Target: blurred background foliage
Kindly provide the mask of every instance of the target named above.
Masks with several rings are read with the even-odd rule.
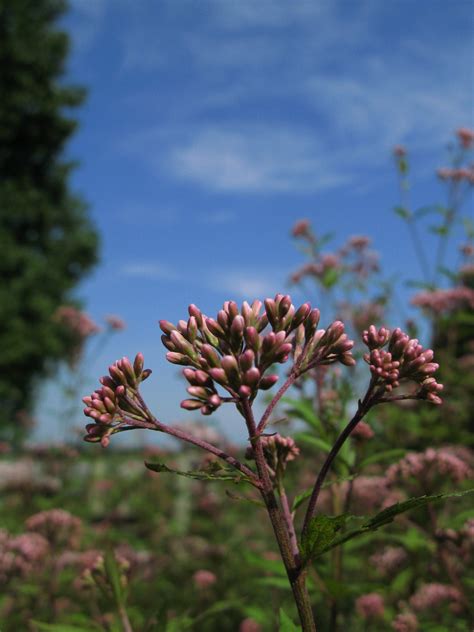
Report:
[[[64,159],[64,147],[78,125],[71,113],[84,101],[85,90],[76,86],[65,86],[62,80],[69,47],[69,37],[55,25],[67,6],[55,0],[3,0],[0,4],[0,94],[0,277],[0,345],[2,349],[0,361],[0,437],[16,441],[24,438],[32,410],[36,384],[61,360],[69,356],[74,345],[71,335],[53,316],[58,308],[72,299],[72,290],[97,261],[98,236],[87,214],[85,202],[70,188],[70,174],[75,164]]]

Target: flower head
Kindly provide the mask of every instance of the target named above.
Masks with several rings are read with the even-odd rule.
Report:
[[[219,389],[226,391],[232,402],[243,398],[254,399],[259,391],[270,389],[278,379],[277,374],[267,374],[272,365],[285,363],[292,356],[300,373],[316,365],[328,364],[338,361],[350,365],[354,363],[351,353],[353,344],[344,332],[344,325],[339,321],[334,322],[327,330],[317,330],[320,311],[305,303],[296,309],[288,295],[278,294],[273,299],[269,298],[263,302],[256,300],[251,304],[244,302],[240,308],[234,301],[226,301],[216,318],[209,318],[194,305],[190,305],[188,321],[181,320],[175,325],[167,321],[160,321],[163,345],[168,349],[167,358],[171,363],[185,366],[183,374],[189,385],[188,392],[192,397],[180,403],[185,410],[200,410],[203,415],[212,414],[225,400]]]
[[[425,399],[437,404],[443,403],[438,394],[443,390],[443,385],[439,384],[433,376],[440,366],[433,362],[434,352],[430,349],[425,350],[416,338],[412,339],[398,327],[391,332],[383,326],[379,329],[372,325],[363,334],[363,340],[370,352],[364,355],[364,359],[369,365],[373,381],[379,395],[390,392],[399,386],[402,380],[418,383],[418,389],[408,398]]]
[[[82,398],[85,405],[84,414],[92,419],[93,423],[86,425],[87,434],[84,440],[92,442],[100,442],[104,448],[110,443],[110,435],[125,429],[133,425],[132,420],[146,417],[141,398],[138,392],[138,385],[151,374],[151,370],[144,368],[144,360],[143,355],[139,353],[132,364],[128,358],[124,357],[109,367],[109,375],[103,376],[100,380],[102,386],[89,396]]]

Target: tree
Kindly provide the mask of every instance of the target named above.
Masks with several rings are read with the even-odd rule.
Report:
[[[70,188],[70,175],[75,164],[64,157],[65,144],[77,128],[77,121],[70,117],[70,110],[80,105],[86,95],[82,88],[64,85],[62,81],[69,49],[69,36],[58,28],[57,22],[68,6],[60,0],[0,0],[0,181],[0,338],[0,437],[12,440],[20,435],[20,419],[32,409],[35,387],[41,378],[45,377],[60,359],[68,358],[73,342],[54,315],[59,306],[72,301],[71,292],[83,276],[97,261],[98,236],[87,215],[85,203]]]

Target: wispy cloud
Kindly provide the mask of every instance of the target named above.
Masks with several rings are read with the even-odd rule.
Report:
[[[329,161],[316,137],[309,130],[275,129],[263,124],[211,128],[197,131],[195,135],[181,145],[172,149],[169,166],[175,177],[187,179],[211,189],[223,191],[259,192],[290,192],[314,190],[336,186],[349,180],[346,176],[341,174]]]
[[[173,268],[165,264],[154,262],[149,262],[144,261],[140,262],[131,262],[123,264],[120,269],[120,273],[124,276],[129,278],[153,280],[174,281],[178,280],[181,278],[179,273]]]

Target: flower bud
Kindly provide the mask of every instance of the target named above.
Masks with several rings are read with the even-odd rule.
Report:
[[[187,399],[182,401],[180,405],[182,409],[189,410],[196,410],[201,408],[204,404],[202,401],[198,400],[191,399]]]
[[[172,331],[176,330],[176,326],[170,322],[165,320],[159,320],[159,325],[164,334],[168,336],[170,335]]]
[[[168,352],[166,355],[166,359],[171,363],[181,365],[188,366],[192,363],[191,362],[189,357],[180,353],[174,352]]]
[[[260,381],[258,387],[262,390],[268,390],[274,386],[278,380],[279,376],[275,374],[274,374],[263,377]]]
[[[141,376],[144,366],[144,357],[142,353],[138,353],[135,358],[133,368],[134,372],[137,377]]]

